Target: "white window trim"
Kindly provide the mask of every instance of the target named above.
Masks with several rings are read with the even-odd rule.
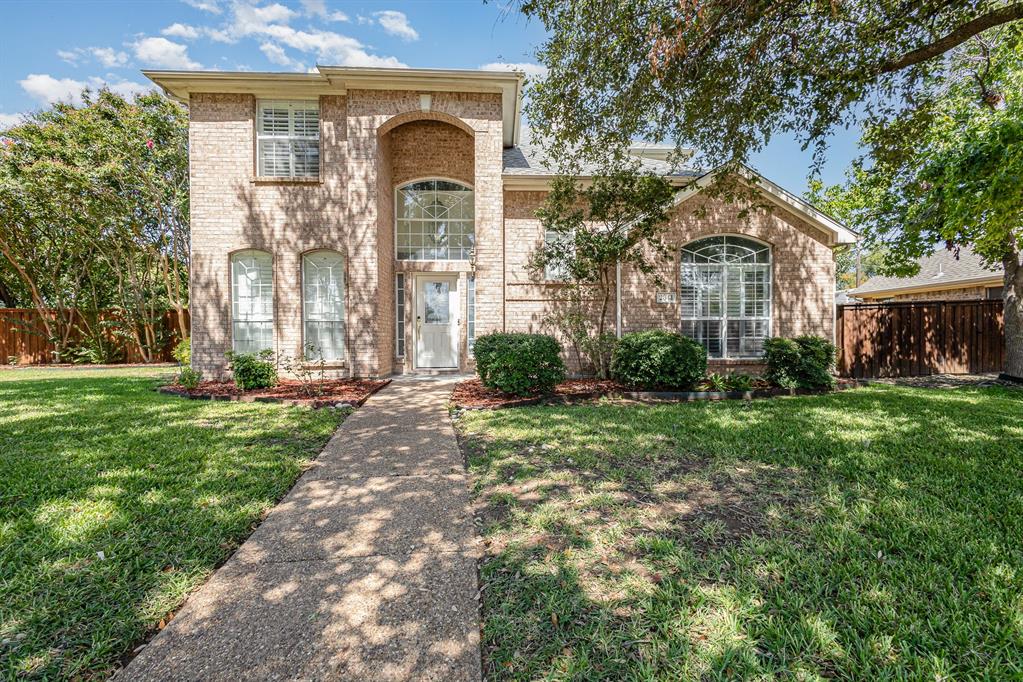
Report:
[[[708,352],[708,360],[753,360],[763,358],[763,353],[752,355],[728,354],[727,322],[731,320],[749,320],[766,322],[765,340],[773,335],[773,321],[775,308],[773,299],[774,287],[774,261],[773,246],[759,239],[742,234],[724,233],[721,234],[707,235],[691,240],[681,247],[679,253],[687,249],[690,245],[703,240],[720,237],[731,237],[756,243],[766,248],[768,255],[768,262],[747,264],[737,263],[687,263],[680,260],[679,281],[681,285],[682,271],[688,266],[700,268],[722,268],[723,276],[726,268],[746,265],[765,266],[769,276],[766,287],[765,298],[768,308],[768,316],[746,316],[742,314],[735,316],[728,316],[728,296],[727,275],[722,277],[721,305],[721,316],[681,316],[682,304],[681,297],[679,304],[680,322],[719,322],[720,330],[721,355],[711,357]]]
[[[306,181],[318,181],[322,174],[322,147],[320,130],[322,123],[319,99],[261,99],[256,101],[256,178],[261,179]],[[295,172],[296,164],[293,144],[289,145],[290,153],[289,166],[292,172],[287,175],[270,175],[262,173],[263,143],[271,140],[276,141],[285,140],[291,143],[298,141],[316,141],[317,150],[317,169],[315,175],[300,175]],[[266,134],[263,130],[264,122],[261,110],[268,106],[279,108],[286,107],[289,112],[289,135]],[[306,111],[316,109],[317,117],[316,135],[296,135],[294,129],[294,111],[299,110]]]
[[[269,350],[276,352],[276,276],[275,259],[273,253],[260,249],[251,248],[249,249],[242,249],[232,252],[228,256],[229,285],[230,333],[230,347],[232,352],[236,352],[236,342],[235,325],[239,321],[235,308],[235,298],[237,294],[237,285],[235,279],[235,259],[250,253],[258,253],[269,257],[270,261],[270,320],[255,320],[259,322],[269,322],[271,344]]]
[[[314,358],[305,358],[305,349],[308,342],[307,325],[310,321],[307,316],[307,309],[308,299],[306,295],[306,259],[318,253],[327,253],[337,256],[341,262],[341,275],[340,279],[341,293],[341,315],[340,320],[325,320],[329,322],[340,322],[341,330],[341,348],[339,357],[323,360],[329,366],[341,366],[345,364],[348,350],[347,325],[347,305],[348,295],[346,258],[343,253],[334,249],[323,248],[303,252],[300,259],[301,281],[300,285],[302,325],[302,349],[301,354],[304,362],[320,362]]]
[[[448,182],[460,185],[472,191],[474,207],[473,216],[473,249],[477,249],[475,238],[478,226],[477,215],[475,208],[475,185],[458,179],[440,176],[426,176],[404,182],[394,188],[393,195],[393,203],[394,225],[393,233],[394,249],[393,255],[396,261],[415,263],[468,263],[470,259],[403,259],[398,257],[398,223],[401,219],[398,214],[399,196],[399,191],[418,182],[439,181]]]
[[[562,273],[556,272],[552,266],[549,264],[544,267],[544,281],[550,283],[557,283],[561,284],[569,282],[571,279],[570,273],[566,272]],[[545,230],[544,235],[544,247],[551,241],[551,235],[556,234],[568,240],[574,240],[574,231],[570,233],[561,233],[550,230]]]

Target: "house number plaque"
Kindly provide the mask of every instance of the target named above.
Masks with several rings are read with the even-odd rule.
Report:
[[[676,302],[676,298],[675,293],[671,292],[656,292],[655,299],[657,304],[673,304]]]

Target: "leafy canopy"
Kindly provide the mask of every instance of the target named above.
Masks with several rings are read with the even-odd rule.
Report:
[[[929,88],[945,66],[940,57],[973,36],[1023,17],[1023,4],[993,0],[918,0],[911,3],[891,0],[641,0],[613,3],[597,0],[521,0],[520,11],[540,20],[550,35],[536,55],[550,71],[533,89],[526,111],[534,126],[552,132],[549,147],[558,157],[571,149],[598,159],[610,149],[623,150],[632,139],[668,140],[697,147],[711,164],[745,160],[777,133],[790,133],[805,144],[814,144],[816,161],[822,161],[827,134],[837,126],[862,121],[876,124],[890,119],[905,107],[925,106],[937,94]]]

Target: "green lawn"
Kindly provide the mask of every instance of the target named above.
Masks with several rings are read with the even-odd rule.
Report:
[[[228,556],[261,517],[292,485],[306,463],[320,450],[343,417],[340,411],[282,407],[277,405],[192,401],[153,392],[166,370],[58,370],[0,371],[0,678],[85,679],[106,677],[130,649]]]
[[[611,404],[525,408],[463,414],[458,421],[468,453],[486,551],[483,567],[484,665],[488,679],[552,680],[815,679],[1023,679],[1023,390],[997,389],[934,390],[879,386],[829,395],[763,401],[642,406]]]

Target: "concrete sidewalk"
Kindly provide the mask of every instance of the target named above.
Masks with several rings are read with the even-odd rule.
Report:
[[[481,679],[475,542],[465,471],[446,408],[451,381],[397,380],[374,396],[342,425],[315,463],[230,560],[189,600],[170,624],[115,678],[119,680],[473,680]]]

